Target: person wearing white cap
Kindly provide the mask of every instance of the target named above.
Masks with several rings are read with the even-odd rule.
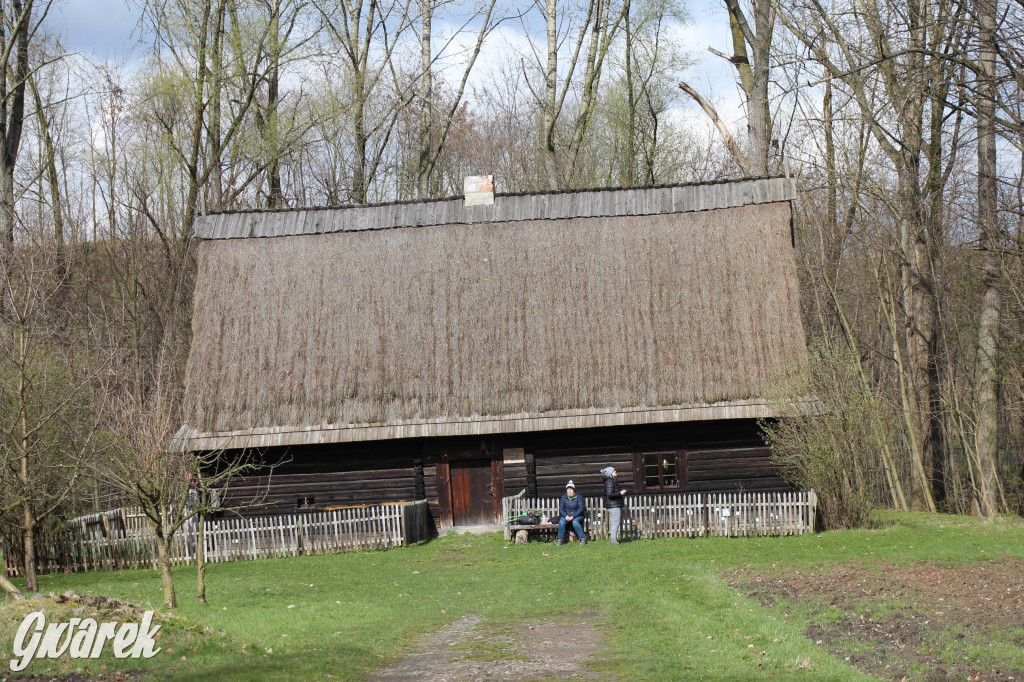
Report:
[[[610,521],[609,536],[612,544],[616,545],[620,544],[618,538],[624,501],[623,499],[627,491],[619,488],[616,484],[617,471],[609,466],[600,471],[604,475],[605,505],[608,512]]]
[[[577,495],[571,479],[566,485],[566,492],[562,497],[559,504],[559,515],[557,545],[564,545],[567,526],[571,525],[582,545],[586,544],[587,540],[582,527],[582,522],[586,514],[585,503],[581,495]]]

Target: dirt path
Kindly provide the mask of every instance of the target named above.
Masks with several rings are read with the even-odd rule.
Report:
[[[377,671],[367,679],[371,681],[422,680],[445,682],[468,680],[611,679],[594,671],[591,666],[595,654],[603,649],[603,638],[593,614],[574,614],[514,623],[489,623],[474,615],[464,617],[420,640],[415,649],[405,654],[386,668]],[[566,634],[571,627],[571,638]]]

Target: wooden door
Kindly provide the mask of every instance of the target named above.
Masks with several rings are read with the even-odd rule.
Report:
[[[449,462],[453,525],[461,525],[491,524],[495,522],[494,509],[494,495],[491,459],[478,459],[454,460]]]

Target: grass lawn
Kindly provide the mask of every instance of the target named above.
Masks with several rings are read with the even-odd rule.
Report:
[[[767,679],[848,680],[869,679],[804,636],[816,615],[795,609],[767,608],[729,587],[730,573],[740,568],[769,574],[813,570],[832,564],[934,561],[951,566],[1024,554],[1024,523],[1019,519],[981,520],[948,516],[878,514],[878,528],[787,538],[648,539],[614,547],[599,541],[583,547],[536,543],[509,546],[500,536],[445,536],[420,546],[387,551],[209,565],[207,606],[194,600],[194,568],[174,570],[180,605],[166,625],[160,642],[166,650],[150,661],[35,661],[27,673],[144,669],[158,678],[237,680],[357,679],[415,643],[415,637],[473,612],[495,626],[559,614],[597,614],[608,648],[597,669],[629,679]],[[160,610],[160,581],[155,570],[43,576],[40,590],[59,594],[70,588],[80,595],[101,595]],[[2,660],[10,659],[13,633],[26,607],[4,603]]]

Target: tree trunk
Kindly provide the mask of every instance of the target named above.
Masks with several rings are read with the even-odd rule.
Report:
[[[6,576],[2,570],[0,570],[0,586],[14,601],[24,601],[25,597],[21,592]]]
[[[22,504],[23,509],[22,532],[24,560],[24,566],[26,585],[26,591],[33,592],[38,592],[38,584],[35,541],[36,529],[36,521],[34,512],[30,501],[24,500]],[[27,458],[22,458],[24,464]]]
[[[625,140],[625,154],[619,174],[620,184],[626,186],[634,186],[636,182],[636,138],[637,134],[636,113],[637,102],[634,88],[633,63],[633,40],[631,20],[631,12],[627,12],[625,16],[624,57],[624,70],[627,98],[627,120]]]
[[[557,27],[556,18],[557,0],[546,0],[547,52],[547,62],[543,108],[541,141],[543,157],[548,189],[555,190],[559,188],[555,142],[557,72]]]
[[[163,605],[167,608],[176,608],[176,598],[171,569],[170,546],[170,539],[159,537],[157,539],[158,562],[161,573],[162,586],[163,590]]]
[[[14,255],[15,209],[14,174],[23,128],[25,90],[29,74],[29,60],[28,49],[31,26],[31,3],[26,7],[22,0],[11,0],[9,17],[6,11],[2,12],[3,22],[18,26],[18,32],[11,38],[15,44],[15,68],[11,68],[9,55],[3,64],[5,73],[0,75],[4,82],[0,107],[2,134],[0,154],[0,254],[6,275],[10,276],[11,260]],[[0,29],[0,37],[5,37],[6,26]],[[7,79],[14,85],[8,90]]]
[[[420,55],[421,59],[420,94],[420,105],[419,154],[417,172],[417,198],[427,199],[429,191],[429,179],[432,168],[431,160],[432,152],[431,131],[433,123],[432,61],[431,57],[433,0],[420,0],[421,14]]]
[[[980,513],[986,517],[998,514],[998,478],[996,466],[998,450],[998,401],[997,384],[999,332],[1001,301],[997,284],[999,267],[997,253],[999,242],[997,194],[997,155],[995,137],[995,81],[997,4],[995,0],[979,0],[977,7],[979,30],[978,99],[977,133],[978,137],[978,225],[981,248],[982,281],[983,291],[978,332],[976,390],[977,418],[975,432],[976,464],[975,493]]]
[[[39,128],[39,136],[43,145],[43,156],[42,161],[43,169],[49,189],[57,265],[59,287],[58,292],[63,294],[66,284],[65,280],[69,272],[66,259],[65,228],[59,175],[56,164],[56,150],[54,141],[51,135],[45,107],[34,81],[30,80]]]
[[[169,532],[167,517],[167,511],[161,502],[159,509],[160,527],[156,536],[158,562],[161,574],[163,593],[163,603],[166,608],[176,608],[176,598],[171,569],[171,538]]]
[[[910,43],[921,51],[909,56],[903,87],[904,99],[896,109],[902,129],[901,147],[895,156],[899,178],[900,204],[900,234],[901,238],[905,324],[910,420],[916,446],[915,457],[923,469],[923,478],[913,490],[913,500],[917,507],[936,512],[936,493],[942,491],[941,460],[936,451],[934,422],[932,414],[933,385],[936,374],[935,369],[936,310],[933,271],[920,179],[921,155],[924,147],[923,124],[927,79],[923,51],[927,45],[928,0],[913,0],[909,5]]]
[[[355,166],[353,170],[352,189],[352,201],[357,204],[366,204],[368,194],[366,173],[367,167],[367,154],[368,138],[365,127],[365,98],[360,85],[356,100],[353,105],[354,147],[353,153]]]
[[[826,68],[825,85],[823,100],[826,176],[827,186],[826,220],[830,242],[826,246],[826,251],[829,255],[826,265],[830,267],[827,275],[831,275],[832,254],[839,252],[838,217],[838,188],[837,181],[833,118],[833,96],[831,75]]]
[[[211,62],[209,84],[210,93],[208,106],[209,110],[207,140],[207,161],[211,169],[207,187],[208,196],[207,207],[208,211],[220,211],[223,207],[223,173],[221,157],[221,97],[224,80],[223,55],[223,42],[227,4],[227,0],[219,0],[217,7],[214,28],[214,41],[210,56]]]
[[[770,74],[770,58],[773,35],[773,4],[768,0],[755,0],[752,4],[754,26],[750,25],[747,17],[737,0],[726,0],[734,53],[731,61],[737,70],[746,101],[747,115],[748,147],[745,164],[740,164],[745,173],[755,176],[767,175],[767,162],[771,123],[769,111],[768,89]]]
[[[768,92],[770,72],[770,51],[773,32],[771,14],[773,10],[772,3],[767,0],[757,0],[753,6],[756,31],[755,38],[751,48],[753,58],[752,71],[753,81],[747,104],[748,128],[750,151],[748,158],[750,165],[750,173],[755,176],[763,176],[768,174],[768,150],[770,142],[770,124]]]
[[[884,262],[881,266],[876,266],[876,278],[879,283],[879,302],[889,330],[896,367],[900,394],[901,413],[907,435],[911,459],[912,479],[913,483],[911,505],[934,513],[936,509],[931,493],[924,459],[922,454],[919,412],[914,403],[915,396],[913,386],[909,383],[913,376],[903,358],[902,340],[900,335],[895,302],[890,306],[887,301],[890,297],[890,287],[883,286],[881,272],[885,266]]]
[[[905,167],[900,169],[901,205],[900,227],[903,255],[902,274],[905,320],[904,335],[907,351],[907,361],[902,371],[906,371],[907,383],[906,409],[908,428],[912,431],[911,448],[915,466],[921,469],[912,491],[913,506],[933,513],[937,510],[933,491],[935,456],[932,440],[930,356],[933,348],[934,322],[934,293],[931,289],[929,272],[930,268],[920,206],[920,193],[917,183],[916,167],[917,153],[911,153]]]
[[[196,566],[197,568],[197,598],[199,603],[206,604],[207,602],[206,596],[205,573],[206,569],[205,552],[205,522],[206,516],[205,512],[200,512],[197,516]]]
[[[17,407],[19,414],[16,448],[20,450],[18,460],[18,482],[20,490],[22,513],[22,524],[23,557],[26,585],[26,589],[31,592],[39,591],[36,570],[35,535],[37,521],[31,497],[34,486],[30,474],[29,458],[30,438],[27,418],[28,402],[28,386],[27,375],[28,349],[25,326],[17,324],[15,331],[18,341],[18,364],[20,371],[18,378],[18,403]]]
[[[924,148],[924,112],[927,90],[932,86],[924,55],[931,16],[929,6],[931,0],[913,0],[909,4],[910,43],[919,50],[909,57],[906,91],[907,95],[902,107],[903,143],[901,190],[902,218],[907,234],[905,257],[909,260],[910,285],[906,290],[912,297],[907,308],[910,319],[908,346],[916,425],[919,431],[920,456],[927,481],[927,489],[920,491],[925,508],[934,512],[944,489],[942,461],[932,407],[937,393],[936,381],[938,375],[936,362],[937,314],[935,286],[930,238],[920,183],[921,154]]]
[[[281,3],[278,1],[273,4],[269,34],[270,52],[269,56],[270,68],[268,76],[268,94],[264,141],[265,152],[268,156],[268,207],[279,208],[283,202],[280,166],[280,156],[279,95],[279,78],[281,49],[280,26],[280,13]]]
[[[2,258],[5,278],[10,278],[12,274],[14,251],[15,222],[14,169],[0,159],[0,245],[0,258]],[[5,310],[10,303],[5,295],[0,304],[0,311]]]
[[[187,242],[192,231],[203,186],[202,172],[200,168],[203,130],[205,126],[207,61],[208,57],[208,48],[207,43],[212,5],[210,0],[203,2],[203,11],[200,26],[200,36],[196,50],[197,67],[195,80],[193,84],[194,100],[192,106],[192,117],[186,165],[188,179],[184,218],[180,226],[179,236],[181,244]],[[184,268],[184,258],[180,264]]]
[[[630,0],[624,0],[621,14],[613,19],[610,10],[610,2],[606,0],[595,0],[591,5],[592,22],[589,43],[586,53],[586,62],[578,101],[573,133],[568,150],[569,167],[566,175],[570,186],[579,186],[580,180],[589,185],[589,179],[585,176],[580,179],[580,170],[586,165],[580,161],[593,113],[597,105],[604,60],[623,18],[630,11]]]

